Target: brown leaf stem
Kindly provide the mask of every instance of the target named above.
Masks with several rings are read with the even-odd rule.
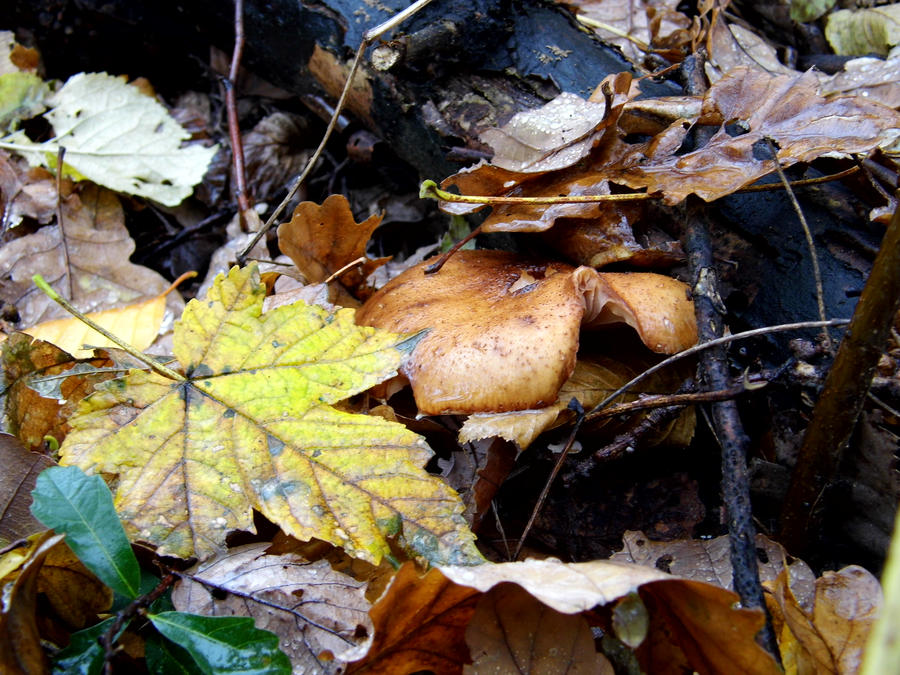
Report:
[[[235,35],[233,54],[228,77],[224,82],[226,107],[229,133],[231,145],[236,188],[236,195],[241,221],[244,226],[244,212],[250,208],[251,202],[247,188],[243,149],[236,104],[236,97],[235,90],[244,44],[243,15],[243,0],[235,0],[235,15],[234,19]]]
[[[726,507],[734,586],[744,606],[765,609],[762,587],[759,578],[746,456],[749,439],[743,429],[735,400],[727,400],[710,404],[716,434],[721,445],[723,499]],[[712,243],[707,224],[698,210],[688,207],[685,239],[684,243],[693,284],[693,295],[700,343],[721,337],[724,331],[722,311],[724,307],[718,293],[718,284],[713,260]],[[700,356],[700,377],[711,389],[728,389],[731,385],[728,362],[723,348],[704,350]],[[779,653],[770,618],[757,638],[777,661]]]
[[[895,209],[872,269],[828,375],[806,431],[782,511],[780,539],[792,552],[799,553],[805,549],[818,522],[819,515],[815,507],[826,487],[834,477],[863,405],[878,361],[883,351],[894,318],[900,306],[900,209]]]

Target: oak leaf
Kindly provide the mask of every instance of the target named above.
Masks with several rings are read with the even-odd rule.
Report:
[[[222,548],[229,530],[251,530],[254,508],[297,539],[319,538],[344,547],[350,554],[376,563],[390,551],[386,537],[395,535],[425,559],[476,563],[481,561],[462,518],[463,505],[453,491],[421,468],[432,454],[425,441],[402,426],[380,418],[337,411],[332,405],[395,374],[401,361],[404,337],[354,326],[353,310],[329,311],[300,303],[261,313],[265,288],[254,265],[218,278],[205,299],[191,301],[174,331],[174,354],[185,376],[132,370],[123,378],[102,383],[70,421],[73,429],[60,449],[61,463],[119,475],[115,503],[130,537],[158,545],[160,554],[206,557]]]

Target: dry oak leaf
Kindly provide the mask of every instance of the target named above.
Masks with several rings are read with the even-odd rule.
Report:
[[[155,373],[133,370],[124,377],[101,384],[70,421],[72,428],[60,450],[62,464],[77,465],[86,471],[118,474],[115,503],[130,537],[156,544],[160,554],[205,558],[222,548],[229,530],[253,530],[252,508],[298,539],[319,538],[343,547],[350,554],[377,564],[389,550],[387,536],[400,535],[401,541],[429,561],[456,560],[465,565],[482,561],[462,518],[463,506],[455,492],[421,468],[433,454],[423,439],[402,426],[376,417],[341,412],[332,405],[394,375],[402,359],[403,337],[353,325],[353,310],[329,311],[300,303],[261,313],[265,288],[254,265],[219,276],[205,299],[191,301],[174,330],[174,355],[186,377],[173,380]]]
[[[341,274],[338,280],[354,296],[364,290],[366,279],[374,270],[385,263],[390,258],[368,259],[365,254],[367,244],[373,232],[381,222],[381,216],[373,215],[361,223],[356,222],[347,200],[342,194],[330,195],[321,206],[313,202],[302,202],[296,208],[291,220],[280,225],[278,229],[279,249],[291,259],[310,284],[323,282],[350,263],[362,257],[365,261]]]
[[[507,251],[459,251],[434,275],[423,274],[424,263],[407,270],[374,294],[357,314],[357,322],[397,332],[429,330],[401,369],[410,381],[419,411],[425,414],[501,412],[539,408],[555,403],[561,386],[574,370],[582,324],[589,327],[623,321],[637,330],[642,341],[654,352],[675,353],[696,343],[696,327],[686,285],[669,277],[653,274],[600,274],[588,267],[573,268],[565,264],[529,261]]]
[[[360,658],[368,652],[374,630],[369,614],[370,604],[365,598],[366,584],[332,569],[327,560],[310,561],[296,554],[266,555],[267,542],[234,548],[196,566],[174,587],[171,598],[176,610],[209,616],[249,616],[255,619],[256,627],[274,632],[279,638],[280,647],[290,658],[295,672],[310,675],[342,672],[346,662]],[[201,583],[198,579],[213,584],[217,593]]]
[[[826,572],[815,581],[814,595],[811,600],[796,597],[793,577],[786,568],[775,581],[766,585],[771,594],[767,599],[787,672],[841,674],[858,672],[868,637],[883,604],[883,593],[878,580],[866,570],[858,566],[848,566],[836,572]]]
[[[466,639],[473,662],[462,670],[468,675],[495,673],[528,673],[532,675],[554,675],[558,673],[602,675],[614,675],[613,667],[607,658],[596,651],[592,630],[583,616],[564,614],[548,608],[519,586],[509,583],[501,583],[482,595],[477,604],[475,613],[466,629]]]
[[[348,666],[348,673],[384,674],[407,673],[430,671],[438,675],[456,675],[469,660],[468,650],[465,643],[465,628],[472,616],[480,593],[469,586],[455,584],[434,568],[422,577],[413,563],[407,562],[398,571],[387,590],[374,605],[370,613],[375,626],[374,640],[367,657]]]

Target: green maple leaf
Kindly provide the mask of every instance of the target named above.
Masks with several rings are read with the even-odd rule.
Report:
[[[482,562],[461,514],[464,507],[454,491],[422,468],[432,454],[424,440],[399,424],[378,417],[342,412],[331,405],[394,375],[401,361],[404,336],[354,325],[354,310],[344,309],[331,313],[320,307],[297,303],[262,314],[264,290],[254,265],[219,277],[205,299],[190,301],[175,329],[174,352],[185,379],[170,379],[154,372],[132,370],[123,378],[107,381],[85,400],[70,422],[72,429],[61,448],[61,463],[119,475],[115,502],[130,537],[157,545],[160,554],[206,557],[223,547],[227,532],[237,529],[252,530],[252,509],[256,509],[288,533],[303,540],[316,537],[343,547],[351,554],[377,564],[389,550],[386,537],[399,534],[407,545],[430,561]]]

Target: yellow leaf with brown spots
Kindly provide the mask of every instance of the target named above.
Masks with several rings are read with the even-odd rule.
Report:
[[[331,405],[395,375],[409,341],[404,336],[355,325],[352,309],[329,310],[296,302],[262,314],[264,290],[255,265],[218,277],[206,298],[190,302],[174,331],[174,352],[184,378],[173,380],[156,373],[132,370],[123,378],[104,382],[80,407],[61,451],[61,463],[119,475],[115,503],[130,537],[157,545],[159,554],[206,557],[224,547],[226,534],[233,530],[252,530],[252,508],[298,539],[319,538],[343,547],[352,555],[377,564],[390,549],[386,537],[399,535],[402,543],[430,561],[482,562],[462,517],[463,505],[454,491],[422,468],[433,453],[422,438],[400,425],[378,417],[341,412]]]

